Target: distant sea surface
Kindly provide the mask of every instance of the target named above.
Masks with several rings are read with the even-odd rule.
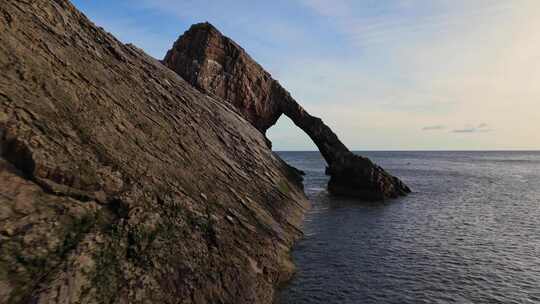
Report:
[[[318,152],[278,152],[280,156],[291,165],[305,171],[305,190],[313,205],[304,222],[305,237],[294,248],[293,255],[297,269],[296,277],[280,292],[279,303],[356,303],[540,303],[540,152],[360,152],[406,182],[414,191],[411,195],[381,204],[363,203],[331,197],[326,190],[325,163]]]

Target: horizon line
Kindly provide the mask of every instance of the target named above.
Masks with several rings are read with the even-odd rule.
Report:
[[[440,149],[424,149],[426,150],[420,149],[392,149],[388,150],[380,149],[355,150],[351,149],[350,152],[540,152],[540,149],[488,149],[484,150],[480,149],[475,149],[477,150],[471,149],[467,150],[461,149],[446,149],[448,150]],[[285,150],[279,149],[281,150],[271,150],[274,152],[321,152],[318,150]]]

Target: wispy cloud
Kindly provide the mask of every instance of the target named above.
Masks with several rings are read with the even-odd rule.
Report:
[[[415,4],[411,1],[384,1],[369,3],[365,1],[345,0],[299,0],[306,6],[322,16],[332,19],[338,28],[345,36],[349,42],[359,47],[364,48],[379,45],[392,45],[401,40],[417,39],[422,36],[429,37],[446,35],[454,31],[458,31],[471,26],[473,22],[483,22],[504,14],[515,5],[506,1],[496,0],[486,0],[472,1],[456,0],[452,1],[436,0],[424,2],[420,5]]]
[[[485,133],[493,131],[493,130],[489,128],[488,124],[484,123],[482,123],[475,127],[473,127],[469,126],[464,128],[452,130],[453,133]]]
[[[328,20],[344,39],[345,43],[357,49],[356,60],[348,60],[338,66],[342,70],[354,70],[359,75],[368,75],[370,82],[357,81],[356,89],[358,94],[354,100],[365,100],[357,110],[347,107],[351,115],[359,115],[368,108],[385,104],[384,112],[400,110],[403,116],[392,122],[395,135],[414,126],[416,130],[429,131],[434,120],[447,127],[447,132],[426,132],[418,141],[428,140],[434,143],[440,138],[446,148],[467,148],[468,144],[477,147],[494,148],[501,147],[540,148],[531,138],[536,138],[536,130],[540,129],[540,107],[537,101],[540,94],[540,87],[532,83],[540,83],[540,32],[529,29],[540,27],[540,2],[533,0],[485,0],[471,1],[467,0],[399,1],[365,1],[339,0],[338,9],[331,10],[333,0],[301,0],[316,13]],[[481,139],[476,136],[474,141],[452,135],[458,133],[482,133]],[[490,123],[467,125],[467,122],[476,120],[480,114]],[[493,127],[511,124],[517,132]],[[336,73],[340,79],[360,79],[352,76],[341,77]],[[414,114],[416,122],[412,123],[409,117]],[[335,94],[343,94],[342,88]]]
[[[455,133],[475,133],[477,130],[474,128],[465,128],[463,129],[456,129],[451,132]]]
[[[442,130],[446,129],[446,127],[442,125],[435,125],[433,126],[427,126],[422,128],[423,131],[435,131]]]

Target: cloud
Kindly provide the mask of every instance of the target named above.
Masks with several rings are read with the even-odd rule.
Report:
[[[455,129],[451,131],[454,133],[474,133],[478,130],[474,128],[465,128],[463,129]]]
[[[446,127],[442,125],[436,125],[432,126],[427,126],[422,128],[423,131],[429,131],[444,130]]]
[[[357,104],[346,107],[351,116],[361,117],[361,111],[381,110],[385,113],[402,113],[389,125],[380,126],[392,136],[411,129],[430,131],[433,121],[446,126],[446,132],[426,132],[425,136],[409,139],[419,145],[426,143],[433,145],[438,139],[444,148],[468,149],[472,147],[494,148],[538,149],[537,131],[540,127],[540,106],[538,102],[540,91],[540,32],[529,29],[540,27],[540,2],[535,0],[498,0],[368,1],[339,0],[338,8],[332,9],[332,0],[300,0],[325,19],[343,40],[340,46],[356,48],[356,59],[345,58],[335,64],[339,72],[334,73],[337,85],[325,91],[325,100],[343,103],[351,99]],[[343,133],[355,133],[361,126],[343,127]],[[339,87],[345,81],[357,81],[349,88]],[[366,125],[377,123],[374,115],[366,121]],[[496,128],[511,124],[514,130]],[[480,115],[486,120],[472,124]],[[324,117],[334,118],[321,108]],[[357,95],[348,99],[343,92]],[[458,133],[474,135],[460,137]],[[333,69],[326,69],[328,75]],[[415,116],[414,122],[409,118]]]
[[[493,130],[489,128],[488,124],[484,123],[480,123],[477,127],[473,127],[469,126],[464,128],[451,130],[454,133],[485,133],[490,132]]]
[[[501,0],[480,0],[476,2],[457,0],[452,1],[436,0],[416,5],[411,1],[381,1],[368,4],[364,1],[344,0],[300,0],[305,6],[322,16],[331,19],[337,27],[345,36],[348,42],[358,47],[363,48],[382,46],[388,46],[392,47],[401,40],[412,41],[419,38],[423,39],[437,37],[443,37],[452,32],[460,32],[465,29],[476,26],[475,22],[484,22],[508,11],[513,5]]]

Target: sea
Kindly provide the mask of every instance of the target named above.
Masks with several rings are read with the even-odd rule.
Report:
[[[368,157],[391,173],[402,179],[414,191],[409,196],[380,203],[369,203],[333,197],[326,190],[325,161],[318,152],[278,152],[287,163],[305,172],[305,191],[312,204],[303,227],[305,235],[294,248],[292,253],[297,269],[295,276],[279,293],[278,303],[325,303],[516,303],[540,303],[540,152],[354,152]]]

